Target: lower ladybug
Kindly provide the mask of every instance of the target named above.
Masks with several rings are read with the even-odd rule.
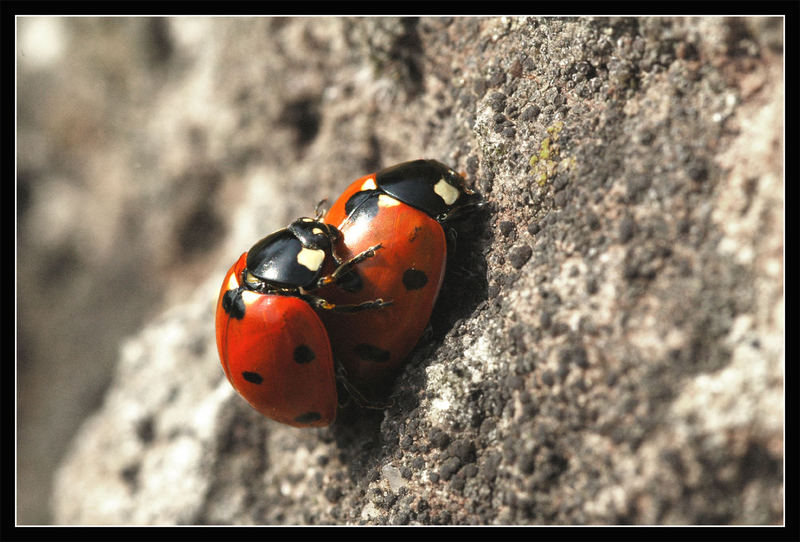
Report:
[[[260,413],[279,422],[300,427],[329,425],[335,420],[337,401],[334,362],[328,335],[314,307],[322,312],[353,312],[387,306],[392,302],[377,298],[352,304],[338,305],[310,292],[336,282],[357,264],[374,256],[381,245],[370,246],[342,263],[332,252],[332,244],[341,238],[336,228],[312,218],[301,218],[290,225],[260,240],[230,268],[221,287],[216,310],[216,341],[223,370],[231,385]],[[334,269],[330,275],[323,275],[323,269]]]
[[[479,203],[479,196],[466,188],[463,177],[450,168],[434,160],[417,160],[399,164],[365,176],[353,182],[330,208],[322,221],[337,228],[343,236],[334,243],[334,251],[341,257],[351,257],[378,243],[382,246],[381,252],[351,271],[345,281],[322,290],[328,300],[338,303],[356,304],[375,297],[392,299],[393,305],[384,310],[357,314],[320,314],[331,339],[334,354],[343,367],[350,382],[363,389],[386,383],[398,370],[425,331],[444,278],[447,256],[448,221],[461,212]]]

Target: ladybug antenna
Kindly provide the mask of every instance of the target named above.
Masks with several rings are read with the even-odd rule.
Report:
[[[318,202],[315,208],[315,214],[314,218],[315,220],[319,220],[324,215],[326,210],[323,206],[328,202],[327,198],[324,198]]]

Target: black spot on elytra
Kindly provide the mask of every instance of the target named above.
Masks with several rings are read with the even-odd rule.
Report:
[[[311,411],[298,416],[294,420],[295,422],[300,423],[309,424],[318,421],[322,418],[321,414],[317,412]]]
[[[242,375],[245,380],[254,384],[260,384],[263,382],[263,378],[259,373],[254,372],[242,371]]]
[[[242,288],[237,288],[235,289],[229,290],[223,295],[222,306],[223,310],[233,318],[241,320],[245,314],[245,305],[242,296]]]
[[[293,357],[294,361],[299,364],[303,364],[308,363],[315,359],[315,353],[311,348],[306,345],[301,345],[294,349]]]
[[[403,275],[402,281],[407,290],[415,290],[423,288],[428,283],[428,278],[425,272],[413,269],[407,269]]]
[[[352,269],[336,281],[337,286],[346,291],[352,293],[356,293],[362,290],[364,285],[362,278],[355,269]]]
[[[391,356],[390,352],[371,344],[362,343],[353,348],[356,355],[362,359],[379,363],[384,363],[389,361]]]

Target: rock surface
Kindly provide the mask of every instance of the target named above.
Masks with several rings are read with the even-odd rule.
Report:
[[[38,129],[21,132],[25,201],[20,238],[33,247],[26,271],[45,273],[50,265],[70,265],[64,297],[95,294],[93,320],[126,308],[147,321],[124,341],[100,406],[78,429],[56,473],[52,498],[53,522],[74,524],[773,524],[783,521],[784,304],[783,297],[783,30],[780,19],[665,18],[180,19],[60,20],[72,69],[51,67],[62,95],[32,85],[44,68],[30,68],[25,106]],[[237,397],[222,375],[214,343],[213,311],[220,280],[239,252],[369,171],[416,157],[436,158],[465,173],[490,204],[486,213],[467,224],[427,336],[392,389],[393,406],[382,412],[345,408],[331,429],[297,431],[262,418]],[[23,327],[34,346],[45,340],[33,324]],[[73,249],[51,259],[56,245]],[[27,314],[41,317],[36,299]]]

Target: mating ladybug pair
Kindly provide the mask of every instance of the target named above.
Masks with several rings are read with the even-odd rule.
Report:
[[[455,214],[476,204],[477,196],[464,186],[464,179],[453,170],[434,160],[417,160],[400,164],[360,178],[347,188],[323,217],[302,218],[259,241],[230,268],[223,282],[216,310],[216,339],[223,369],[232,386],[259,412],[282,423],[297,426],[327,426],[334,421],[337,405],[336,376],[345,376],[348,390],[385,380],[396,372],[424,332],[444,278],[447,255],[446,224]]]

